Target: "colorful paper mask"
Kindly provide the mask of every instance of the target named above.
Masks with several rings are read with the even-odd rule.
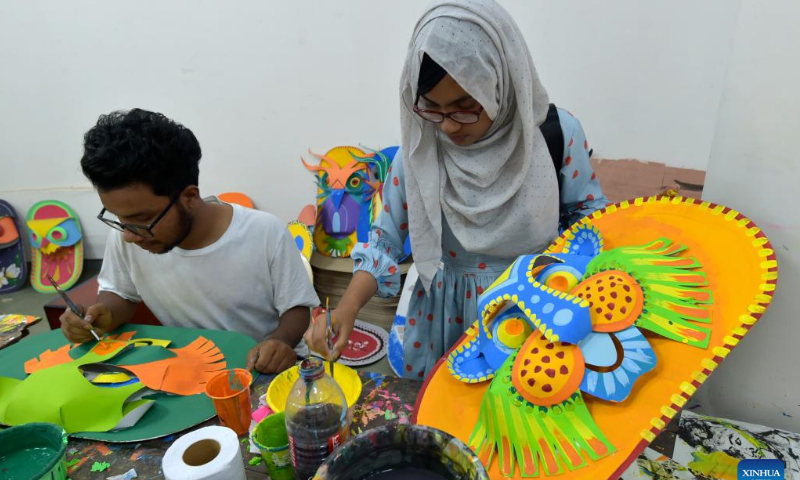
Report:
[[[317,214],[314,232],[314,243],[321,254],[332,257],[349,257],[350,253],[357,242],[368,242],[370,226],[382,209],[382,185],[398,147],[394,147],[368,154],[356,147],[335,147],[322,156],[309,152],[321,159],[319,166],[312,166],[301,159],[307,169],[317,173]]]
[[[468,441],[489,468],[492,478],[556,475],[560,478],[616,479],[661,430],[764,312],[777,283],[777,262],[767,239],[745,216],[724,207],[689,199],[649,198],[613,205],[583,220],[564,233],[545,254],[520,257],[479,299],[479,320],[471,327],[435,371],[420,397],[417,421],[446,431]],[[458,397],[458,407],[446,400]]]
[[[83,248],[81,227],[77,216],[70,207],[60,201],[49,200],[36,203],[28,212],[27,225],[29,229],[32,252],[32,260],[31,283],[35,290],[44,293],[51,293],[55,292],[46,276],[50,275],[64,290],[71,287],[79,280],[83,267]]]
[[[12,206],[0,199],[0,294],[15,291],[23,286],[27,275],[27,262],[25,261],[23,244],[20,237],[20,225],[16,214]]]
[[[24,381],[0,376],[0,422],[10,425],[44,421],[62,425],[68,433],[92,431],[99,432],[129,427],[135,424],[152,405],[153,400],[141,398],[159,391],[179,395],[193,395],[203,393],[206,381],[226,367],[225,357],[212,341],[199,337],[185,347],[166,350],[167,358],[141,364],[128,364],[123,357],[116,365],[107,362],[133,348],[145,346],[161,348],[170,342],[145,338],[133,339],[135,332],[125,332],[117,336],[110,336],[95,344],[89,352],[74,360],[70,355],[73,345],[65,345],[55,350],[47,350],[37,357],[25,362],[25,371],[30,375]]]

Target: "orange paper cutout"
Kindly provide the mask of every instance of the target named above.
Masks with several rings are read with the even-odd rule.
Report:
[[[191,395],[204,392],[205,384],[217,373],[227,367],[224,357],[219,348],[211,341],[203,337],[199,337],[194,341],[185,347],[174,349],[168,349],[177,356],[145,364],[133,365],[120,365],[120,367],[131,372],[144,384],[151,389],[181,395]]]
[[[182,348],[168,349],[175,357],[138,365],[119,365],[119,367],[126,370],[137,377],[146,386],[151,389],[181,395],[191,395],[202,393],[208,380],[227,366],[221,351],[213,342],[203,337],[199,337],[190,344]],[[73,361],[68,352],[76,345],[67,344],[54,351],[48,349],[38,357],[25,362],[25,372],[30,374],[42,369]],[[109,335],[95,345],[90,352],[99,355],[107,355],[130,344],[136,344],[137,340],[132,338],[136,332],[130,331],[115,335]]]
[[[14,222],[14,219],[10,217],[0,217],[0,245],[7,244],[16,241],[19,237],[19,233]]]
[[[30,359],[24,363],[25,373],[30,374],[43,369],[69,362],[73,360],[69,354],[70,350],[75,346],[71,344],[67,344],[54,351],[49,349],[45,351],[37,358]]]
[[[252,199],[243,193],[237,192],[228,192],[226,193],[222,193],[217,196],[219,200],[231,204],[237,204],[244,207],[248,208],[253,209],[255,208]]]
[[[522,397],[535,405],[550,406],[564,401],[571,397],[580,386],[585,370],[585,365],[582,353],[577,346],[562,342],[555,343],[549,341],[542,335],[536,333],[530,335],[521,348],[512,368],[513,373],[512,378],[513,384],[519,392]]]
[[[609,270],[604,272],[596,273],[576,286],[570,293],[580,298],[584,298],[592,301],[591,315],[593,330],[597,332],[615,332],[623,330],[633,325],[642,312],[644,304],[644,294],[639,283],[626,272],[618,270]]]
[[[37,358],[31,359],[25,362],[24,366],[26,374],[31,374],[39,370],[69,362],[74,360],[68,353],[78,344],[67,344],[54,351],[49,349],[44,352]],[[104,338],[103,341],[114,340],[125,342],[131,339],[136,332],[132,331],[124,332],[118,335],[111,335]],[[107,345],[104,346],[99,343],[92,348],[93,352],[99,355],[104,355],[114,350]]]

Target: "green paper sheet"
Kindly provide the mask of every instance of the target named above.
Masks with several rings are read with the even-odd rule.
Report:
[[[60,365],[38,371],[16,386],[7,398],[7,405],[0,407],[3,414],[0,419],[3,423],[14,426],[32,422],[48,422],[63,426],[67,433],[86,431],[107,431],[115,427],[123,418],[123,404],[129,397],[143,388],[141,383],[113,388],[98,387],[86,380],[77,367],[81,360]]]
[[[214,416],[215,412],[212,402],[204,395],[180,396],[157,393],[146,398],[156,402],[135,426],[121,431],[97,433],[72,433],[73,437],[110,442],[138,442],[173,434],[194,426]],[[220,349],[226,358],[227,368],[244,368],[246,364],[246,355],[256,342],[249,337],[235,332],[141,325],[127,325],[114,332],[133,331],[137,332],[134,338],[144,337],[173,340],[172,347],[182,347],[201,336],[213,341]],[[0,377],[10,377],[21,380],[26,378],[23,365],[25,361],[37,356],[47,349],[56,349],[67,343],[61,331],[57,330],[28,338],[21,342],[0,351]],[[139,347],[121,354],[109,363],[142,363],[163,358],[165,350],[155,347]],[[83,355],[93,346],[92,342],[72,349],[70,354],[74,359]],[[7,386],[11,381],[0,378],[0,398],[4,395],[3,381]]]

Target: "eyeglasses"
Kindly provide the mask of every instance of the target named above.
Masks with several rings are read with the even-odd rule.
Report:
[[[174,196],[170,202],[162,212],[151,222],[149,226],[125,223],[121,223],[115,220],[110,219],[103,216],[107,209],[103,208],[97,218],[105,224],[114,229],[120,231],[128,230],[130,232],[138,236],[146,238],[154,238],[152,231],[158,223],[167,213],[170,209],[177,201],[180,196],[180,194]]]
[[[446,118],[449,118],[455,122],[461,124],[473,124],[478,122],[483,111],[482,105],[478,110],[472,111],[458,111],[447,113],[437,111],[422,109],[418,107],[419,95],[413,107],[413,111],[422,118],[427,121],[435,123],[443,123]]]

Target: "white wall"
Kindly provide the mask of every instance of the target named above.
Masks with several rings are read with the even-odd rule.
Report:
[[[778,289],[769,309],[733,353],[698,392],[695,399],[705,413],[783,428],[795,432],[800,431],[800,375],[798,371],[800,330],[798,296],[800,289],[800,211],[796,208],[800,171],[796,142],[800,124],[800,97],[796,91],[800,82],[800,67],[791,59],[800,48],[800,33],[795,26],[800,14],[800,4],[793,0],[743,0],[737,30],[735,50],[724,90],[706,181],[704,199],[727,205],[748,215],[769,237],[778,257],[779,269]]]
[[[313,181],[298,159],[310,147],[320,151],[336,145],[361,143],[382,147],[399,142],[397,89],[400,71],[414,23],[429,0],[378,1],[173,1],[109,2],[98,0],[0,2],[0,197],[10,201],[22,215],[37,199],[56,198],[69,202],[80,214],[87,238],[87,257],[101,257],[107,228],[93,218],[102,206],[79,170],[82,135],[102,112],[139,107],[160,111],[192,128],[205,151],[201,165],[201,189],[205,195],[236,189],[250,194],[261,209],[269,210],[288,221],[314,196]],[[635,0],[559,2],[504,0],[525,34],[551,98],[581,118],[597,155],[607,158],[632,157],[705,170],[738,4],[732,0],[643,2]]]

